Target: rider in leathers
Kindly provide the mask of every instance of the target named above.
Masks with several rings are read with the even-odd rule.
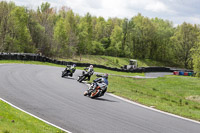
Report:
[[[69,68],[70,74],[71,75],[68,75],[72,77],[74,72],[76,71],[76,64],[72,64],[74,65],[67,65],[64,71],[67,71],[67,68]]]
[[[108,74],[103,74],[105,75],[97,75],[97,77],[101,77],[94,80],[94,84],[93,88],[96,88],[97,86],[97,82],[100,83],[105,83],[108,87]],[[102,97],[107,90],[107,86],[106,88],[102,88],[101,87],[102,91],[100,95],[100,97],[101,95]]]
[[[94,72],[93,67],[93,65],[91,65],[83,70],[85,70],[87,72],[84,74],[88,81],[90,81],[90,77],[92,76]]]

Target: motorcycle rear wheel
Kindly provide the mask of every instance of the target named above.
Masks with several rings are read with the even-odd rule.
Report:
[[[90,97],[90,98],[94,98],[99,96],[100,92],[100,90],[99,89],[95,89],[95,90],[91,92]]]

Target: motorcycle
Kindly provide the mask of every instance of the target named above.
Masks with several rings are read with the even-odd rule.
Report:
[[[84,92],[84,96],[89,96],[91,98],[101,97],[104,89],[105,91],[107,88],[107,84],[102,82],[96,82],[94,81],[90,86],[87,91]]]
[[[79,75],[77,81],[81,82],[84,81],[88,80],[89,82],[90,78],[94,73],[93,69],[89,68],[85,68],[83,72],[82,70],[82,75]]]
[[[82,82],[82,81],[86,81],[86,75],[89,73],[87,71],[83,71],[82,74],[83,75],[79,75],[77,81]]]
[[[70,76],[72,77],[72,75],[70,67],[67,67],[63,72],[62,70],[62,74],[61,77]]]

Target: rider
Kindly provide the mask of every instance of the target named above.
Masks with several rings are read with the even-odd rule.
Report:
[[[69,69],[71,78],[73,75],[73,74],[76,70],[76,64],[72,64],[74,65],[67,65],[65,70],[67,70],[68,67]]]
[[[87,72],[85,73],[84,74],[88,81],[90,81],[90,77],[92,76],[94,72],[93,67],[93,65],[91,65],[83,70],[85,70]]]
[[[102,78],[98,78],[94,80],[94,84],[95,83],[93,87],[96,88],[97,84],[97,82],[100,83],[105,83],[108,87],[108,74],[107,73],[103,75],[97,75],[97,77],[101,77]],[[101,95],[102,97],[107,90],[107,86],[106,88],[102,88],[102,93],[101,91],[100,97]]]

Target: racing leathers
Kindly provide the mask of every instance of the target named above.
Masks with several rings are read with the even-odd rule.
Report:
[[[72,77],[74,72],[76,71],[76,66],[74,65],[67,65],[64,71],[69,71],[70,73],[69,77],[70,75]]]
[[[92,81],[94,82],[93,87],[94,88],[96,88],[98,84],[97,83],[101,84],[105,83],[108,87],[108,81],[106,77],[105,79],[105,77],[101,75],[96,75],[101,78],[98,78]],[[106,91],[107,91],[107,87],[101,87],[102,90],[100,96],[103,96]]]
[[[84,75],[86,80],[90,81],[90,77],[92,76],[94,72],[93,68],[89,67],[88,67],[84,69],[86,71],[83,72],[83,76]]]

